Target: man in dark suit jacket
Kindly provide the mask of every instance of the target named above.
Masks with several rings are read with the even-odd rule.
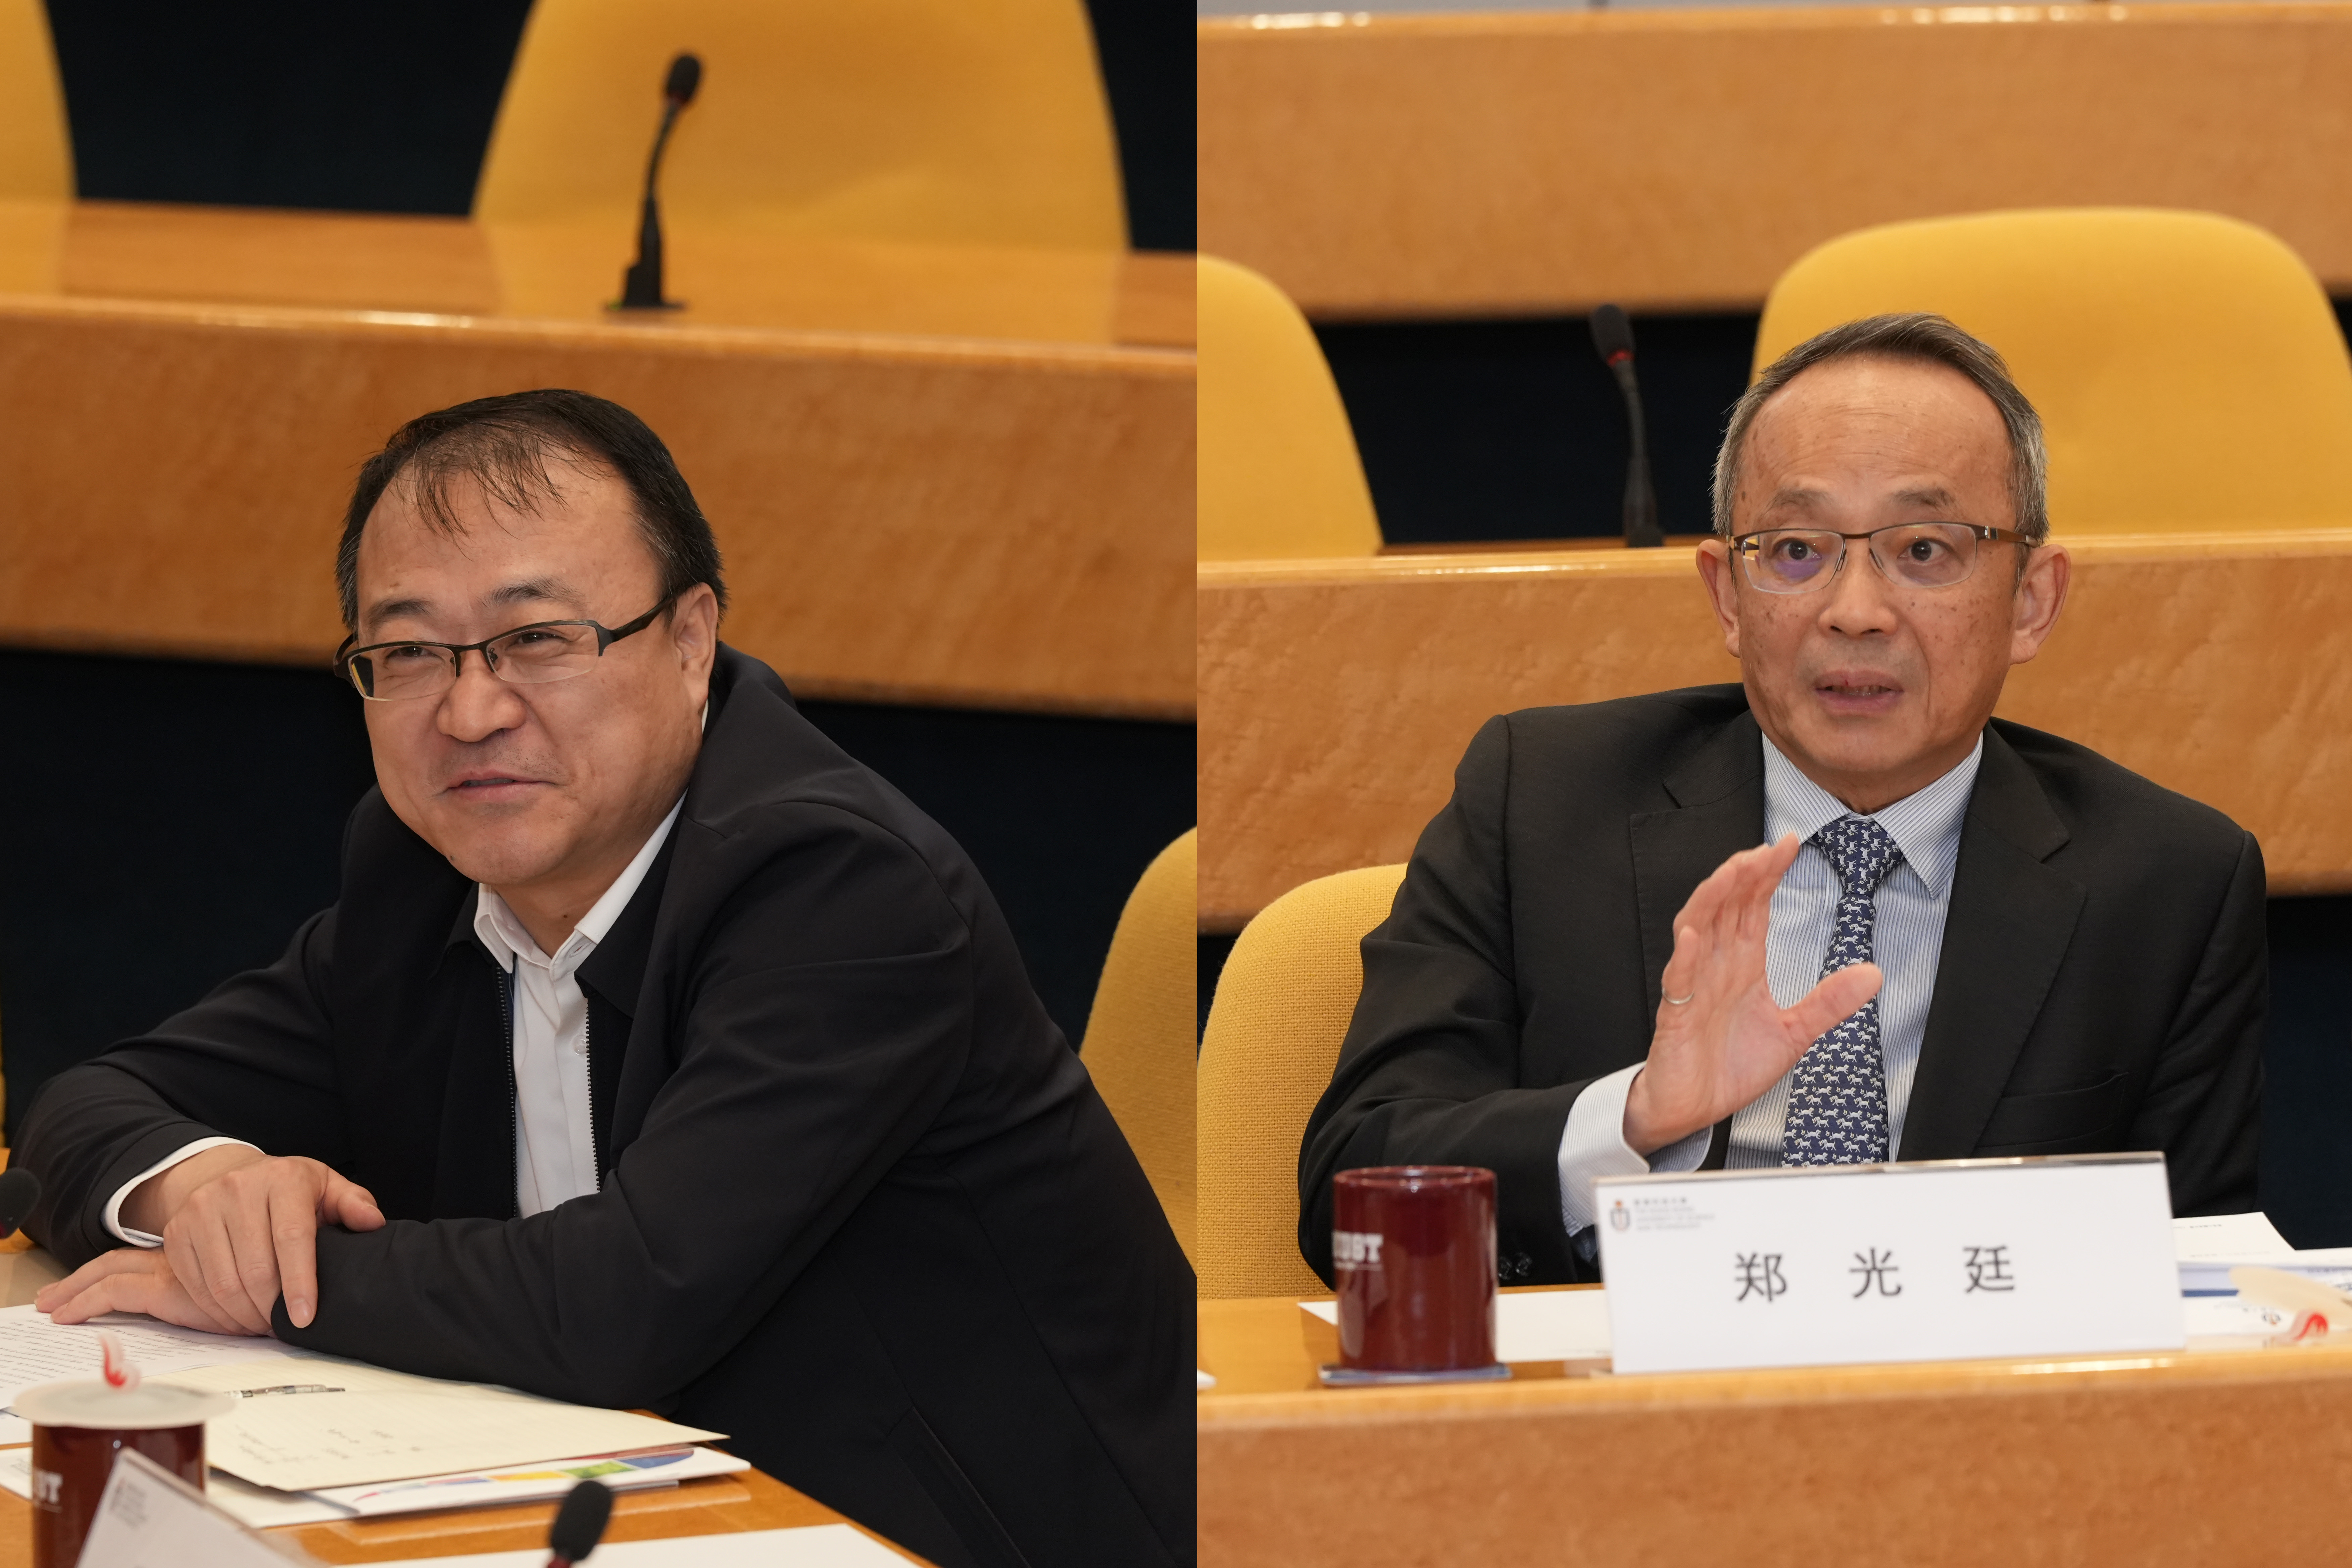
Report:
[[[2181,1215],[2252,1207],[2265,966],[2263,860],[2250,834],[2073,743],[1990,718],[2007,668],[2034,655],[2063,605],[2068,562],[2046,539],[2039,423],[1992,352],[1936,317],[1875,318],[1825,332],[1768,370],[1735,412],[1717,470],[1717,531],[1698,563],[1744,683],[1508,715],[1484,727],[1459,767],[1454,798],[1423,835],[1390,918],[1364,940],[1364,992],[1301,1154],[1301,1251],[1328,1279],[1333,1173],[1383,1163],[1470,1163],[1497,1172],[1499,1257],[1506,1283],[1597,1279],[1592,1180],[1641,1171],[2160,1149]]]
[[[1191,1274],[1139,1168],[1080,1064],[1035,1001],[1006,924],[968,858],[928,817],[815,731],[767,667],[719,645],[717,551],[662,445],[625,410],[577,394],[533,393],[466,405],[412,423],[366,470],[347,526],[344,586],[380,781],[350,819],[339,903],[305,924],[282,959],[51,1083],[30,1111],[16,1158],[45,1184],[30,1230],[79,1271],[40,1300],[62,1321],[116,1308],[286,1341],[430,1375],[491,1381],[593,1405],[647,1407],[730,1433],[740,1455],[934,1561],[965,1565],[1189,1562]]]

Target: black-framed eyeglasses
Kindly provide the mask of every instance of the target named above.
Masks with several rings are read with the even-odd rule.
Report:
[[[2032,542],[2013,531],[1955,521],[1927,521],[1894,525],[1859,533],[1790,528],[1764,530],[1734,538],[1731,549],[1740,557],[1748,581],[1761,592],[1788,595],[1807,593],[1825,585],[1843,567],[1849,541],[1865,541],[1870,557],[1884,577],[1904,586],[1932,589],[1953,586],[1968,579],[1976,568],[1983,542]]]
[[[410,639],[352,647],[350,637],[337,654],[335,668],[366,700],[399,700],[439,695],[457,683],[466,653],[478,651],[493,676],[512,685],[558,682],[588,672],[612,644],[646,628],[671,602],[667,600],[617,628],[608,628],[593,620],[546,621],[516,627],[479,642],[459,645]]]

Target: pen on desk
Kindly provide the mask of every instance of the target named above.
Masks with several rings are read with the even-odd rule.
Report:
[[[319,1384],[288,1384],[242,1390],[230,1390],[231,1397],[247,1398],[275,1394],[289,1394],[346,1392],[341,1387]]]

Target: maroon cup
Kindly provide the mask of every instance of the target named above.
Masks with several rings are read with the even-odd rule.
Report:
[[[205,1483],[205,1420],[226,1412],[234,1403],[226,1395],[148,1383],[124,1392],[95,1381],[48,1384],[20,1393],[12,1407],[34,1427],[30,1458],[33,1568],[75,1568],[117,1456],[126,1448],[135,1449],[200,1490]]]
[[[1482,1370],[1496,1365],[1496,1231],[1495,1174],[1489,1169],[1455,1166],[1396,1166],[1348,1170],[1334,1176],[1334,1262],[1341,1359],[1345,1368],[1372,1373],[1435,1373]]]

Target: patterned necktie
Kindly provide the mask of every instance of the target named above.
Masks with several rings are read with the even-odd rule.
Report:
[[[1793,1070],[1783,1136],[1782,1163],[1790,1166],[1877,1163],[1890,1157],[1884,1058],[1876,997],[1816,1039]],[[1833,933],[1822,967],[1822,975],[1872,959],[1877,891],[1902,855],[1890,836],[1874,820],[1849,815],[1823,827],[1809,841],[1827,858],[1843,883]]]

